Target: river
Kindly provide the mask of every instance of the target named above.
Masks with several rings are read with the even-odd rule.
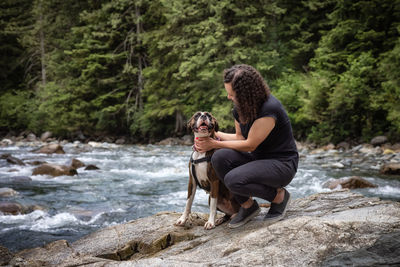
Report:
[[[31,176],[34,166],[28,164],[25,166],[11,165],[4,160],[0,160],[0,188],[8,187],[18,192],[17,196],[0,198],[0,202],[17,202],[23,205],[39,205],[45,209],[21,215],[5,215],[0,212],[0,244],[14,252],[27,248],[42,246],[49,242],[62,239],[72,242],[98,229],[144,217],[163,211],[182,211],[186,202],[188,175],[188,161],[192,148],[187,146],[123,145],[117,145],[105,143],[88,145],[76,142],[64,144],[65,154],[39,154],[31,152],[35,148],[31,143],[0,147],[0,154],[10,154],[26,162],[35,161],[44,161],[51,163],[69,165],[73,157],[87,164],[95,164],[100,170],[90,170],[78,169],[78,175],[52,178],[48,176]],[[358,158],[355,153],[332,150],[313,154],[306,150],[301,152],[299,170],[291,184],[287,187],[294,199],[329,190],[323,186],[327,180],[358,175],[379,186],[375,188],[361,189],[355,190],[365,195],[400,201],[400,180],[379,175],[378,171],[381,158],[377,159],[375,155],[368,155]],[[198,189],[192,211],[208,212],[208,194]],[[33,181],[23,182],[13,181],[15,176],[29,176]],[[343,162],[342,166],[337,168],[336,162]]]

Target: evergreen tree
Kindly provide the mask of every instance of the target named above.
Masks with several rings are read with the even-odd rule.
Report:
[[[140,128],[145,135],[151,131],[157,135],[166,132],[175,131],[176,135],[183,131],[183,122],[178,122],[184,118],[188,118],[197,110],[211,110],[219,117],[223,118],[222,127],[228,127],[227,121],[231,108],[227,102],[222,82],[222,70],[234,64],[245,63],[253,65],[264,75],[272,79],[276,78],[284,67],[279,52],[280,47],[277,38],[276,30],[277,24],[274,18],[285,12],[272,1],[253,1],[249,2],[237,1],[161,1],[165,24],[158,29],[151,32],[146,39],[152,64],[145,72],[147,82],[145,88],[146,102]],[[175,129],[162,127],[160,121],[166,122],[170,125],[175,125]]]

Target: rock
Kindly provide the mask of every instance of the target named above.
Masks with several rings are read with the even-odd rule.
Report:
[[[392,144],[391,149],[396,153],[400,153],[400,143],[397,143],[393,145]]]
[[[25,210],[25,208],[20,204],[16,202],[0,202],[0,212],[7,215],[12,215],[23,214]]]
[[[121,145],[126,143],[126,142],[125,138],[120,138],[116,140],[115,143],[116,144]]]
[[[321,266],[389,266],[398,266],[400,262],[400,253],[398,253],[400,246],[400,231],[395,231],[394,233],[386,234],[382,234],[372,246],[342,253],[331,253],[335,256],[331,256],[327,259],[322,262]]]
[[[10,155],[9,155],[6,160],[7,160],[8,163],[18,165],[24,166],[26,164],[23,161],[17,158]]]
[[[13,141],[9,139],[4,139],[0,142],[0,146],[9,146],[13,144]]]
[[[42,211],[46,210],[45,208],[39,205],[29,205],[25,210],[26,213],[30,213],[36,211],[36,210],[40,210]]]
[[[32,161],[30,162],[26,162],[30,165],[36,166],[41,165],[47,163],[46,161]]]
[[[72,158],[71,167],[75,169],[79,169],[79,168],[87,166],[83,163],[83,162],[79,160],[74,158],[73,160]]]
[[[383,152],[381,148],[377,146],[378,147],[373,147],[370,145],[366,145],[362,147],[359,151],[360,152],[367,155],[367,156],[371,155],[375,155],[380,154]]]
[[[10,177],[6,179],[2,179],[2,181],[5,181],[9,183],[27,183],[32,181],[32,179],[30,177],[26,176],[14,176]]]
[[[84,170],[97,170],[101,169],[96,166],[91,164],[87,166],[86,167]]]
[[[156,145],[193,145],[193,137],[190,135],[186,135],[181,138],[175,137],[170,137],[165,139],[161,141],[156,143]]]
[[[360,251],[368,251],[373,248],[374,253],[362,258],[364,263],[379,262],[380,266],[396,265],[398,257],[400,218],[400,203],[391,201],[382,201],[377,198],[369,198],[344,190],[318,194],[295,200],[290,205],[285,220],[272,224],[262,220],[268,209],[262,208],[261,214],[244,226],[233,230],[228,228],[225,223],[212,230],[204,230],[203,226],[207,218],[206,214],[192,213],[189,221],[184,228],[173,225],[181,214],[173,212],[164,212],[148,217],[99,230],[70,244],[63,240],[56,241],[45,246],[21,251],[14,256],[8,264],[23,266],[184,266],[317,266],[323,264],[330,266],[354,266],[361,258],[345,257],[346,264],[342,264],[334,257],[351,253],[358,256]],[[362,264],[357,266],[373,266],[375,265]],[[339,265],[328,265],[332,262]]]
[[[339,169],[343,169],[345,167],[344,164],[343,164],[339,162],[334,162],[336,163],[332,163],[331,166],[333,168]]]
[[[331,143],[327,145],[322,147],[323,150],[326,151],[335,149],[335,146]]]
[[[342,141],[344,142],[341,142],[336,145],[336,149],[340,149],[347,150],[350,148],[350,144],[346,142]]]
[[[378,187],[374,184],[373,184],[366,180],[358,176],[354,176],[347,178],[343,178],[329,181],[323,185],[325,186],[323,187],[327,187],[332,190],[339,187],[340,185],[340,188],[354,189],[363,188],[373,188]]]
[[[10,197],[14,196],[18,194],[19,193],[11,188],[5,187],[4,188],[0,188],[0,197]]]
[[[372,144],[370,145],[377,146],[381,145],[387,142],[388,140],[389,139],[385,136],[377,136],[373,138],[370,143]]]
[[[155,144],[158,145],[178,145],[179,143],[179,138],[174,138],[171,137],[167,138]]]
[[[380,169],[380,173],[383,174],[396,175],[400,175],[400,162],[398,163],[387,163],[383,165]]]
[[[102,147],[102,143],[91,141],[87,143],[89,144],[88,145],[92,147],[97,148]]]
[[[49,175],[54,177],[59,176],[66,175],[70,176],[77,175],[77,170],[69,166],[52,164],[45,163],[47,164],[40,165],[40,166],[33,169],[32,175]]]
[[[311,150],[309,154],[311,155],[324,153],[325,151],[325,150],[321,148],[316,148],[318,149],[313,149],[312,152]]]
[[[55,153],[56,154],[65,154],[65,151],[64,151],[62,146],[58,144],[49,144],[42,147],[39,150],[33,151],[37,153],[51,154]]]
[[[107,136],[102,138],[102,142],[109,143],[113,143],[114,142],[114,138]]]
[[[194,144],[193,136],[191,135],[184,135],[181,139],[181,144],[184,145],[190,146]]]
[[[52,132],[48,131],[47,131],[43,133],[40,138],[42,142],[44,142],[52,136]]]
[[[390,154],[394,154],[395,152],[393,150],[389,149],[385,149],[383,152],[384,155]]]
[[[77,131],[75,134],[78,140],[82,141],[86,140],[86,138],[82,131]]]
[[[7,265],[12,258],[13,258],[13,254],[6,248],[0,245],[0,266]]]
[[[31,133],[27,135],[27,140],[28,142],[32,142],[36,141],[37,138],[35,134]]]

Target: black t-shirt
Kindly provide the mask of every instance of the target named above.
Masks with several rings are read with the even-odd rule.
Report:
[[[293,135],[291,124],[288,116],[284,108],[278,99],[277,99],[272,95],[270,95],[265,103],[264,102],[258,114],[256,119],[264,117],[273,117],[275,120],[275,126],[267,137],[252,153],[256,158],[261,159],[293,160],[296,160],[296,166],[298,159],[298,154],[297,149]],[[240,124],[242,135],[247,139],[249,131],[254,121],[246,124]],[[233,110],[233,115],[238,122],[240,122],[236,107]]]

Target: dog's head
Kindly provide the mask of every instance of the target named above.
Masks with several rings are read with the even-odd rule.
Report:
[[[200,111],[195,113],[189,121],[188,124],[188,128],[189,128],[194,132],[196,136],[203,137],[207,136],[214,137],[214,133],[219,130],[218,129],[218,125],[217,120],[213,117],[211,113],[207,112],[200,112]]]

